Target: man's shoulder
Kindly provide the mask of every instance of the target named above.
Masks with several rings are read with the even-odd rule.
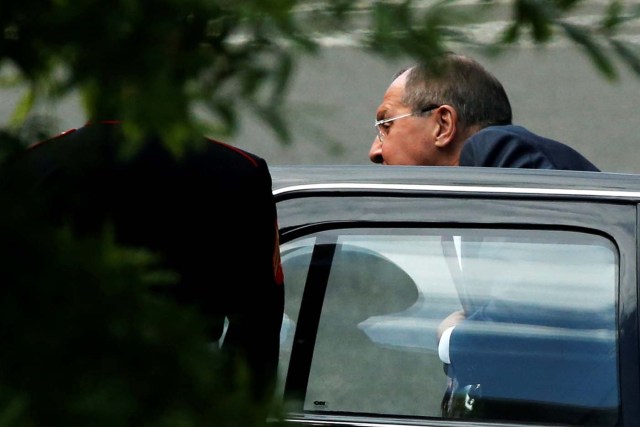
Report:
[[[567,145],[554,139],[548,137],[544,137],[533,132],[522,126],[510,124],[512,125],[489,126],[482,129],[473,135],[466,141],[465,145],[476,146],[481,146],[485,149],[494,149],[515,148],[528,151],[539,151],[547,153],[550,151],[578,153],[574,149]]]
[[[538,141],[537,136],[521,126],[510,125],[484,127],[466,140],[463,146],[460,159],[460,166],[506,167],[522,167],[522,158],[529,157],[531,152],[538,151],[536,147]]]
[[[534,140],[540,137],[522,126],[510,124],[511,125],[498,125],[488,126],[478,131],[467,140],[467,143],[477,143],[485,140],[492,141],[497,137],[501,137],[508,136],[514,138],[514,140],[525,144],[527,141]]]
[[[461,155],[460,164],[466,166],[509,167],[541,169],[557,169],[598,171],[597,167],[575,150],[567,145],[555,140],[538,135],[521,126],[512,125],[486,127],[470,137],[464,144]]]

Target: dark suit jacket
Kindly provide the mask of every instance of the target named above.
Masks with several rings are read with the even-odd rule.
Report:
[[[471,385],[479,405],[474,412],[465,415],[491,419],[532,421],[584,425],[613,425],[617,417],[619,401],[617,374],[615,311],[613,299],[608,306],[598,307],[555,306],[539,297],[527,297],[517,292],[504,296],[501,290],[479,304],[452,331],[449,343],[450,364],[446,372],[455,379],[460,387]],[[517,258],[501,257],[499,253],[491,252],[476,259],[510,264],[501,268],[494,280],[513,290],[528,284],[518,272],[521,262]],[[482,286],[485,291],[490,284],[474,282],[473,276],[481,267],[477,266],[469,272],[470,278],[465,287]],[[506,244],[502,251],[508,252],[510,246]]]
[[[118,154],[124,143],[120,124],[111,122],[100,122],[74,130],[30,148],[22,160],[33,181],[34,196],[43,200],[43,207],[53,224],[71,224],[78,233],[90,235],[101,231],[106,222],[113,224],[118,242],[136,247],[144,247],[160,255],[163,267],[178,273],[180,282],[167,292],[178,301],[196,307],[208,321],[212,341],[222,336],[224,316],[230,320],[224,346],[245,353],[260,376],[272,374],[276,369],[279,351],[279,333],[283,312],[283,278],[280,264],[275,203],[271,191],[271,176],[264,160],[250,153],[213,140],[198,141],[179,158],[173,155],[158,141],[151,139],[131,158],[123,161]]]
[[[481,418],[494,419],[583,423],[608,423],[616,418],[618,401],[616,375],[615,343],[612,334],[600,334],[611,324],[591,314],[576,320],[568,313],[551,313],[536,307],[516,306],[512,303],[496,299],[487,302],[456,327],[451,337],[449,350],[451,361],[448,372],[454,375],[461,386],[478,384],[483,413]],[[461,152],[460,166],[467,166],[598,171],[597,167],[575,150],[559,142],[536,135],[520,126],[487,126],[466,141]],[[566,328],[575,334],[571,336],[526,334],[527,329],[538,326],[545,330],[550,327]],[[589,331],[587,335],[581,335],[580,331]]]
[[[467,140],[462,149],[460,160],[460,166],[502,167],[509,168],[552,169],[569,170],[599,171],[597,167],[572,148],[559,142],[536,135],[522,127],[513,125],[493,126],[482,129]]]

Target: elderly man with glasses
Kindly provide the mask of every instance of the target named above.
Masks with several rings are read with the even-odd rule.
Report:
[[[470,166],[598,171],[597,167],[573,149],[559,142],[536,135],[521,126],[513,125],[510,102],[501,83],[478,63],[471,58],[450,52],[430,67],[418,65],[400,71],[387,90],[378,109],[375,125],[377,133],[368,156],[375,163],[390,165]]]
[[[539,136],[520,126],[513,125],[511,106],[502,84],[476,61],[463,55],[449,53],[430,66],[418,65],[399,71],[387,90],[377,111],[375,126],[377,133],[368,155],[372,162],[387,165],[463,166],[598,171],[597,167],[576,151],[565,144]],[[470,320],[499,321],[509,314],[513,323],[528,323],[516,309],[504,312],[509,303],[496,304],[501,298],[497,295],[495,300],[480,307],[453,312],[442,321],[437,331],[438,355],[444,364],[449,377],[449,389],[443,398],[442,407],[444,417],[478,417],[476,408],[467,405],[464,413],[457,413],[455,400],[461,396],[467,403],[474,400],[468,391],[461,394],[460,390],[475,390],[480,384],[458,384],[456,372],[491,369],[489,364],[478,355],[468,358],[461,354],[474,354],[473,339],[464,329]],[[453,248],[453,241],[457,238],[461,249],[468,248],[470,243],[460,236],[443,236],[443,251],[453,253],[460,263],[458,277],[468,266],[462,251]],[[514,410],[501,404],[490,406],[485,395],[481,411],[487,410],[492,419],[513,419]],[[497,369],[494,377],[506,389],[519,387],[517,378],[504,378]],[[469,289],[475,286],[472,280],[465,280],[460,285]],[[540,366],[529,366],[531,370],[540,369],[541,375],[546,371]],[[482,247],[482,238],[475,242],[476,249]],[[540,390],[532,389],[533,400]]]

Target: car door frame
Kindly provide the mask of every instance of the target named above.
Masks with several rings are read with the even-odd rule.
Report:
[[[459,186],[365,183],[329,183],[278,188],[274,194],[277,200],[281,227],[281,243],[323,229],[352,226],[356,224],[371,226],[386,226],[404,221],[415,226],[450,227],[529,227],[549,229],[570,227],[605,235],[613,239],[620,252],[620,273],[618,293],[618,336],[620,393],[622,425],[635,425],[640,417],[640,411],[637,404],[640,400],[639,383],[638,333],[639,327],[637,311],[638,284],[637,269],[640,264],[638,242],[640,238],[637,225],[640,220],[637,203],[615,194],[582,192],[551,188],[523,188]],[[322,424],[353,426],[366,422],[378,425],[442,425],[452,421],[441,419],[399,419],[395,417],[332,415],[297,411],[286,414],[286,421],[296,424],[312,422]],[[429,201],[429,218],[419,217],[418,210],[397,220],[385,208],[389,200]],[[304,204],[310,205],[306,213],[298,211],[295,215],[302,220],[295,223],[286,218],[288,209],[282,209],[286,203],[302,200],[330,204],[324,211],[335,213],[324,217],[317,212],[317,203],[297,203],[296,210],[300,210]],[[304,384],[304,380],[287,378],[285,393],[299,393]],[[318,291],[309,294],[308,304],[318,314],[321,308]],[[306,345],[306,363],[310,362],[309,353],[313,351],[313,344],[307,336]],[[288,371],[302,368],[292,351],[292,363]],[[312,279],[319,281],[315,286],[322,287],[325,274]],[[313,335],[313,324],[303,329]],[[464,210],[451,209],[461,204],[466,205]],[[352,206],[361,204],[363,209],[354,211]],[[474,217],[473,212],[484,212],[480,218]],[[305,337],[296,337],[296,342],[305,342]],[[367,211],[366,219],[361,215]]]

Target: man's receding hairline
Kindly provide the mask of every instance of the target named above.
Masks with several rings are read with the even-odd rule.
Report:
[[[446,64],[451,64],[457,61],[478,66],[478,67],[487,72],[485,68],[476,60],[469,56],[451,51],[448,51],[440,58],[434,60],[436,63],[440,61]],[[415,64],[401,67],[393,76],[392,81],[394,81],[403,74],[409,70],[409,78],[416,69],[422,66],[426,66],[426,64],[417,63]]]
[[[396,72],[393,76],[392,78],[392,82],[394,81],[403,74],[408,71],[416,67],[413,65],[411,66],[407,66],[403,67]]]
[[[493,124],[512,124],[512,113],[510,103],[504,87],[497,77],[490,72],[478,61],[470,56],[456,52],[450,51],[439,57],[434,59],[431,67],[425,63],[419,62],[402,68],[394,75],[394,80],[406,73],[402,102],[412,109],[424,107],[418,104],[425,101],[420,98],[423,96],[422,91],[432,91],[431,96],[440,97],[437,93],[443,90],[450,92],[451,78],[448,78],[445,69],[451,68],[452,73],[461,73],[460,79],[466,79],[465,75],[470,74],[475,79],[486,81],[481,91],[482,96],[495,95],[500,102],[496,101],[496,108],[489,108],[478,105],[477,100],[471,103],[471,110],[465,110],[465,103],[457,103],[452,99],[445,101],[439,100],[438,102],[453,103],[459,114],[459,118],[462,123],[469,121],[468,125],[480,124],[484,127]],[[460,94],[455,92],[446,96],[455,98]],[[476,81],[474,87],[481,83]],[[435,84],[435,89],[429,87]]]

